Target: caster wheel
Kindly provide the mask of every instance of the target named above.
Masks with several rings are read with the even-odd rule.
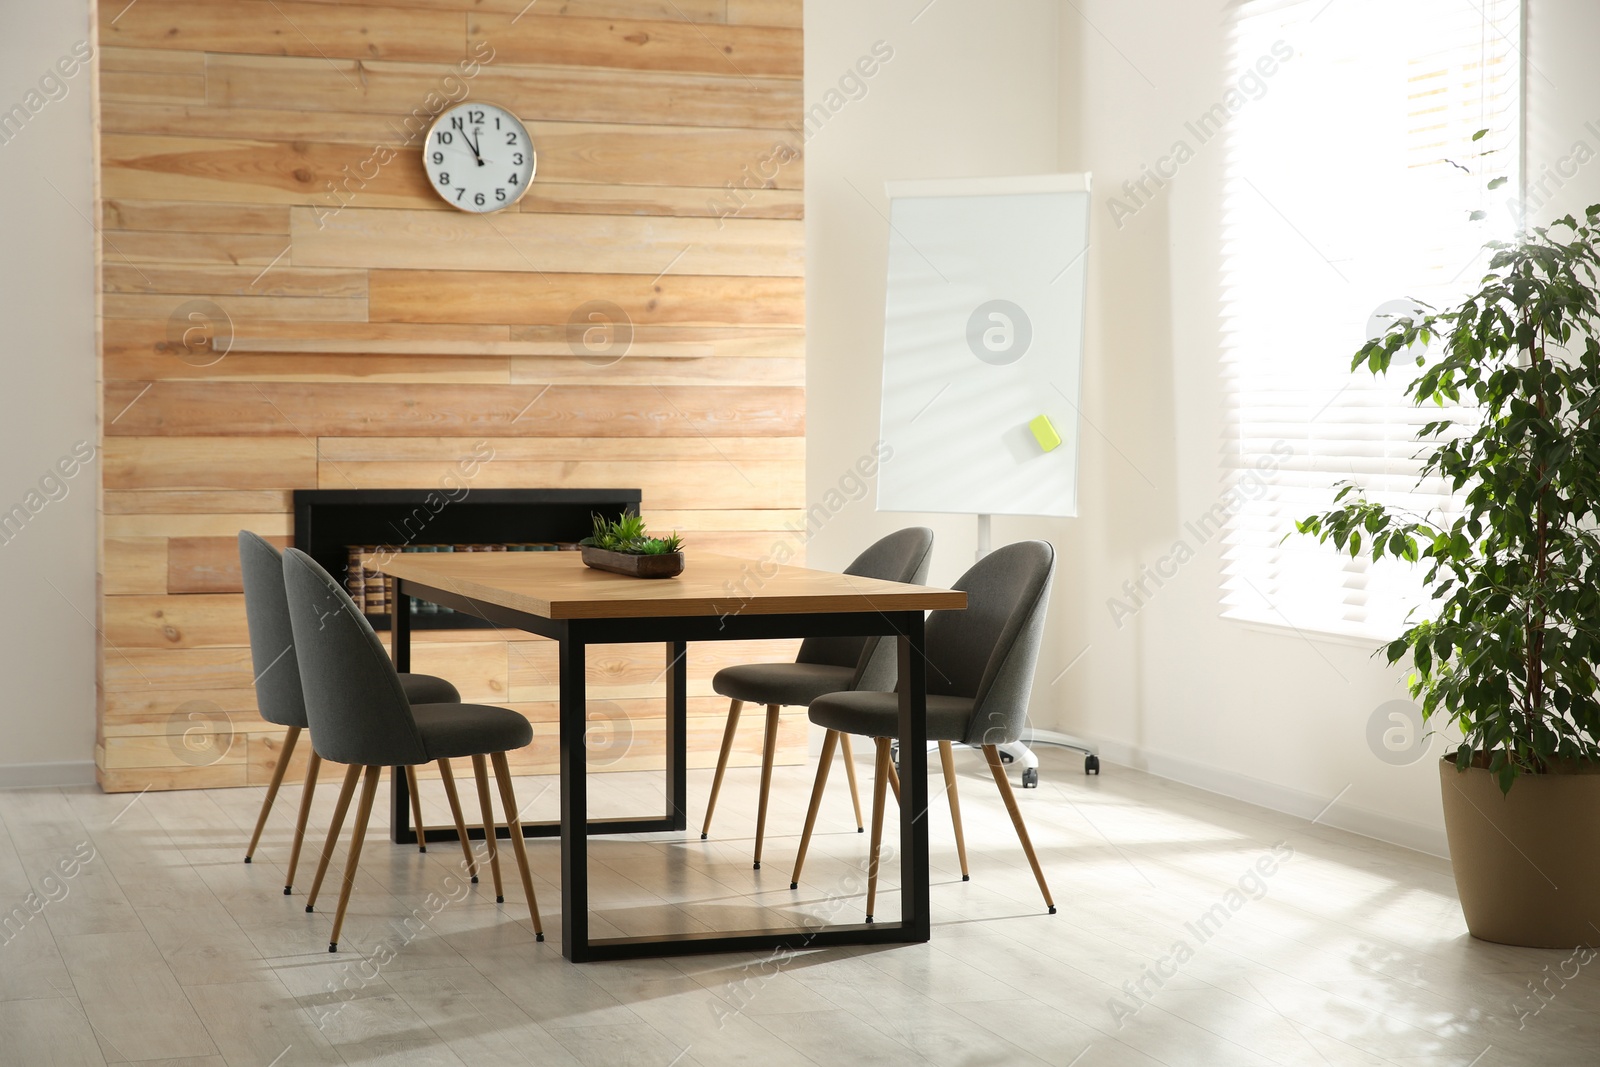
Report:
[[[1100,762],[1097,755],[1090,754],[1085,757],[1084,771],[1086,775],[1092,774],[1098,776],[1100,772]]]
[[[1022,777],[1022,787],[1025,789],[1033,789],[1038,787],[1038,772],[1037,768],[1025,768]]]

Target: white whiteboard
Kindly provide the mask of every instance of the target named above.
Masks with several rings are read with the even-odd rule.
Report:
[[[877,503],[879,510],[1074,517],[1077,510],[1078,423],[1088,248],[1089,174],[891,183],[881,433],[892,452],[880,468]],[[1060,437],[1060,445],[1047,452],[1028,425],[1043,414]]]

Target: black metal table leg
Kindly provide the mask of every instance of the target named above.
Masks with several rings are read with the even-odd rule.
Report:
[[[926,726],[926,663],[924,645],[924,616],[919,612],[907,613],[898,639],[899,695],[899,739],[902,764],[901,779],[905,798],[901,808],[900,829],[902,905],[900,922],[906,941],[929,941],[931,934],[929,907],[929,863],[926,813],[928,806]]]
[[[680,831],[687,828],[686,800],[687,778],[687,670],[686,643],[682,641],[667,642],[666,695],[667,708],[665,792],[666,798],[666,817],[672,821],[672,829]]]
[[[570,632],[559,641],[559,721],[562,887],[562,953],[569,961],[582,962],[588,959],[588,851],[586,712],[585,646],[582,637]]]
[[[411,624],[408,595],[404,591],[405,583],[397,578],[394,582],[394,602],[390,610],[392,656],[398,673],[409,673]],[[417,831],[410,826],[409,790],[403,768],[391,768],[391,839],[393,843],[409,845],[417,843]]]

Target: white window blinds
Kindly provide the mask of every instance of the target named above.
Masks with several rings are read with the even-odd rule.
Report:
[[[1335,482],[1352,479],[1376,500],[1420,513],[1452,507],[1446,486],[1418,481],[1416,430],[1434,415],[1412,407],[1403,394],[1415,364],[1397,360],[1387,380],[1348,369],[1355,350],[1411,297],[1446,308],[1477,283],[1486,264],[1481,245],[1514,233],[1521,136],[1521,6],[1518,0],[1244,0],[1233,11],[1230,63],[1236,83],[1263,57],[1293,52],[1227,124],[1223,232],[1223,366],[1229,418],[1224,453],[1236,502],[1227,519],[1223,597],[1225,616],[1312,631],[1385,639],[1397,635],[1420,596],[1420,571],[1397,561],[1355,561],[1292,531],[1295,520],[1330,505]],[[1495,176],[1510,179],[1495,192],[1485,188]]]

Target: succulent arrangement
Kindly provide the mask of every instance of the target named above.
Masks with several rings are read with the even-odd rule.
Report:
[[[649,536],[643,518],[636,514],[623,513],[614,521],[597,514],[593,516],[593,533],[581,540],[580,545],[631,555],[656,556],[682,552],[684,541],[676,532],[664,538]]]

